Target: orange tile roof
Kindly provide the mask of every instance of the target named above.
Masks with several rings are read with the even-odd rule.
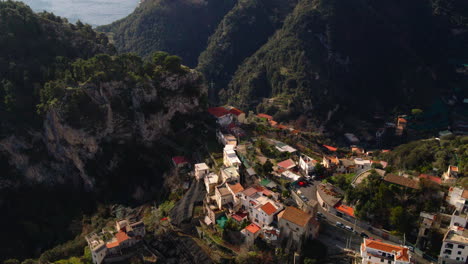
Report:
[[[244,190],[243,186],[239,183],[238,183],[231,185],[232,184],[228,184],[228,186],[234,194],[236,194],[240,192],[244,191]]]
[[[407,120],[403,118],[398,118],[398,122],[403,123],[407,123]]]
[[[341,204],[336,205],[335,208],[337,210],[347,215],[354,217],[354,208],[344,205],[340,203]]]
[[[256,115],[258,116],[256,117],[262,118],[266,118],[268,120],[273,120],[273,117],[269,115],[261,113]]]
[[[261,230],[261,228],[255,224],[253,223],[252,223],[246,227],[245,226],[245,230],[246,230],[254,234]]]
[[[243,194],[250,197],[251,196],[256,193],[257,193],[257,189],[252,187],[249,187],[249,188],[243,191]]]
[[[233,108],[229,110],[229,113],[233,114],[237,116],[238,116],[244,113],[244,112],[238,109],[233,107]]]
[[[400,252],[399,256],[397,253],[395,256],[397,261],[398,260],[405,261],[409,261],[409,257],[408,248],[393,245],[368,239],[365,239],[365,247],[367,247],[382,251],[389,252],[387,253],[392,253],[392,251]]]
[[[293,160],[289,159],[283,161],[278,163],[277,166],[282,168],[289,169],[295,166],[295,164]]]
[[[338,148],[334,147],[327,145],[322,145],[330,151],[334,151],[333,152],[337,151],[337,149]]]
[[[281,124],[276,127],[279,129],[287,129],[288,127],[284,125]]]
[[[462,198],[467,199],[468,199],[468,190],[464,190],[462,194]]]
[[[310,220],[313,217],[309,214],[308,214],[301,210],[294,207],[289,206],[283,211],[278,215],[278,218],[286,220],[302,227],[306,226],[306,225]]]
[[[213,108],[208,108],[208,112],[214,116],[218,118],[223,116],[229,113],[229,111],[223,107],[211,107]]]
[[[108,248],[113,248],[119,246],[119,242],[117,241],[109,243],[106,244],[107,249]]]
[[[128,235],[124,232],[123,231],[119,231],[116,235],[116,236],[118,243],[120,243],[129,239]]]
[[[441,183],[442,185],[442,179],[439,177],[431,175],[425,174],[420,174],[419,177],[421,179],[425,179],[440,185]]]
[[[270,215],[274,213],[275,211],[276,213],[277,208],[269,202],[265,204],[260,208],[268,215]]]
[[[273,127],[277,126],[278,123],[277,122],[273,120],[269,120],[269,124]]]
[[[454,172],[458,172],[458,167],[456,166],[450,166],[450,170]]]

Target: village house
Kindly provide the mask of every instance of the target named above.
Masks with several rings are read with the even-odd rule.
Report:
[[[243,186],[239,183],[234,183],[236,184],[226,184],[227,189],[229,190],[233,197],[233,202],[235,210],[238,210],[237,205],[241,205],[241,197],[242,193],[244,190]]]
[[[280,142],[275,142],[275,147],[279,152],[284,153],[282,152],[287,152],[292,154],[297,152],[298,151],[294,148],[284,143]]]
[[[351,152],[358,155],[362,155],[366,153],[365,152],[364,149],[357,146],[356,145],[352,145],[351,148]]]
[[[232,182],[230,183],[236,182],[240,182],[240,175],[237,168],[235,167],[229,167],[221,169],[221,177],[223,182]]]
[[[299,159],[299,166],[303,174],[304,173],[306,175],[311,175],[315,169],[315,167],[318,163],[319,162],[305,155],[301,155]]]
[[[116,221],[115,231],[104,231],[100,233],[93,233],[86,236],[86,240],[90,249],[92,258],[94,264],[100,264],[104,262],[119,261],[126,259],[132,256],[134,252],[130,248],[141,242],[145,234],[145,227],[142,221],[132,222],[128,219]]]
[[[276,244],[279,238],[280,232],[280,230],[279,229],[272,226],[267,226],[263,228],[262,227],[263,240],[270,244]]]
[[[408,248],[403,246],[398,246],[374,240],[369,239],[365,239],[361,245],[360,252],[362,260],[362,264],[375,264],[379,263],[392,264],[407,264],[411,263],[411,256]]]
[[[250,247],[254,245],[254,242],[257,237],[261,234],[261,228],[257,225],[255,223],[251,223],[251,224],[247,226],[243,229],[241,231],[242,234],[244,235],[245,239],[244,241],[246,245]]]
[[[226,167],[234,167],[238,169],[241,164],[241,162],[236,153],[234,149],[236,148],[232,145],[227,145],[224,147],[223,156],[223,162]]]
[[[225,127],[229,125],[229,124],[233,122],[233,117],[231,113],[226,108],[222,107],[211,107],[213,108],[209,108],[208,111],[211,115],[215,117],[217,122],[220,126]]]
[[[242,207],[245,210],[249,213],[249,219],[257,224],[262,227],[270,225],[274,221],[274,217],[277,213],[283,209],[283,205],[271,199],[277,199],[277,195],[267,189],[260,187],[250,187],[242,192],[240,196]]]
[[[278,171],[282,172],[283,171],[292,169],[296,167],[296,166],[295,162],[291,159],[287,159],[287,160],[282,161],[277,164],[278,170]]]
[[[223,134],[219,129],[216,133],[217,139],[220,144],[225,145],[223,146],[230,145],[237,146],[237,141],[236,137],[230,134]]]
[[[335,171],[336,173],[345,174],[351,173],[355,171],[356,169],[356,167],[353,160],[343,159],[339,159],[339,163],[336,168]]]
[[[442,245],[438,261],[439,264],[464,264],[467,262],[468,254],[468,230],[462,227],[456,226],[452,226],[446,234],[445,234]]]
[[[245,112],[242,111],[234,107],[230,106],[228,106],[229,112],[237,122],[242,123],[246,123],[246,116]]]
[[[446,200],[448,203],[456,208],[456,210],[464,212],[468,209],[468,190],[466,190],[462,188],[454,187],[449,187],[449,192],[446,198]]]
[[[217,205],[220,210],[222,210],[224,205],[230,204],[232,205],[234,201],[233,197],[230,191],[223,185],[221,186],[216,186],[215,189],[215,198]]]
[[[335,156],[336,157],[330,156],[328,157],[324,156],[322,160],[322,164],[325,168],[329,169],[333,167],[335,167],[339,165],[339,159]]]
[[[302,243],[304,242],[303,239],[312,238],[316,238],[318,235],[319,227],[319,223],[315,220],[314,215],[305,212],[299,209],[294,207],[289,206],[284,210],[278,214],[278,224],[280,231],[281,239],[286,239],[290,240],[294,247],[298,249],[301,248]]]
[[[407,124],[407,120],[404,118],[407,116],[399,116],[397,119],[397,123],[395,131],[395,135],[398,136],[402,136],[404,131],[405,131]]]
[[[333,214],[336,214],[336,208],[335,210],[336,205],[340,203],[343,197],[343,193],[341,190],[334,186],[328,183],[320,183],[317,187],[317,200],[320,206],[325,210]]]
[[[204,177],[204,181],[207,192],[209,195],[213,195],[214,193],[215,188],[218,183],[219,179],[219,177],[217,174],[213,173],[210,173]]]
[[[447,171],[442,175],[442,179],[444,183],[452,183],[456,182],[456,181],[458,177],[459,169],[457,166],[449,165]]]
[[[437,214],[425,212],[421,212],[420,215],[420,221],[418,235],[418,241],[420,240],[424,240],[428,238],[428,235],[431,229],[440,227],[440,222],[437,218]]]
[[[197,163],[199,164],[195,164],[195,168],[194,175],[197,181],[198,181],[204,178],[209,172],[209,168],[206,163]]]
[[[370,169],[372,167],[372,163],[371,160],[367,160],[360,158],[355,158],[354,161],[356,168],[356,170]]]
[[[189,165],[189,161],[183,156],[176,156],[172,158],[172,163],[175,168],[178,169],[185,167]]]

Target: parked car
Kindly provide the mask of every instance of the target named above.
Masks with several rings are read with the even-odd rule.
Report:
[[[362,232],[361,231],[360,236],[364,238],[369,238],[369,237],[366,233]]]
[[[353,228],[347,225],[344,227],[345,229],[352,232],[353,230]]]
[[[343,224],[340,222],[336,222],[336,226],[342,228],[344,228],[344,224]]]

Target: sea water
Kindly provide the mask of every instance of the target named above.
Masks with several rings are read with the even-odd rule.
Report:
[[[35,12],[46,11],[51,12],[59,16],[67,18],[71,22],[75,22],[78,20],[95,26],[109,24],[128,15],[137,7],[139,0],[20,0],[22,1],[30,6]]]

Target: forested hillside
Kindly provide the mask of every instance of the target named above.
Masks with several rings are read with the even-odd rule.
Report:
[[[215,32],[210,38],[206,50],[200,55],[198,68],[205,76],[212,86],[210,91],[212,99],[217,99],[217,92],[222,88],[226,87],[237,67],[242,61],[250,56],[263,45],[267,42],[268,38],[281,26],[286,16],[294,7],[297,2],[296,0],[239,0],[236,5],[223,19],[219,24]]]
[[[0,112],[1,121],[0,148],[0,209],[3,213],[0,222],[0,226],[9,226],[3,231],[6,238],[0,242],[0,262],[9,258],[25,259],[31,257],[39,257],[41,253],[84,232],[88,232],[85,218],[96,211],[100,203],[107,204],[117,203],[128,204],[154,199],[164,195],[164,174],[168,168],[171,155],[192,155],[196,141],[163,144],[173,141],[173,137],[189,138],[184,133],[194,136],[201,131],[194,120],[202,120],[198,115],[206,108],[206,88],[201,74],[183,65],[179,57],[160,52],[155,53],[146,61],[136,55],[125,54],[115,55],[115,49],[104,34],[97,33],[88,25],[70,24],[64,19],[49,13],[34,14],[30,8],[19,2],[8,1],[0,3]],[[67,254],[82,254],[83,238],[70,249]],[[51,254],[41,263],[48,263],[68,256]]]
[[[99,27],[97,30],[110,33],[119,52],[134,52],[144,57],[155,51],[165,51],[179,56],[183,59],[185,64],[191,67],[196,66],[199,54],[205,49],[208,38],[215,30],[219,22],[223,17],[235,4],[235,0],[146,0],[132,14],[125,18],[106,26]]]
[[[37,120],[35,105],[39,102],[39,91],[45,82],[55,78],[57,70],[72,59],[79,58],[88,58],[99,53],[108,53],[113,54],[115,50],[113,46],[109,45],[107,37],[103,34],[96,33],[89,25],[77,24],[69,24],[66,20],[49,13],[34,14],[29,7],[21,3],[8,1],[0,3],[0,29],[1,35],[0,42],[0,116],[2,127],[2,133],[9,131],[7,123],[12,122],[30,125]]]
[[[304,0],[299,2],[294,12],[289,16],[281,29],[258,51],[241,65],[223,95],[224,100],[243,107],[254,107],[260,103],[262,98],[276,97],[288,99],[287,111],[300,112],[310,110],[329,110],[338,105],[346,109],[364,113],[370,110],[388,110],[398,107],[403,109],[413,106],[423,106],[428,105],[447,88],[447,83],[454,78],[454,67],[448,64],[449,55],[446,50],[452,38],[450,28],[444,19],[434,14],[430,1],[422,0],[408,2],[352,1],[323,1]],[[463,56],[465,52],[459,48],[459,55]]]

